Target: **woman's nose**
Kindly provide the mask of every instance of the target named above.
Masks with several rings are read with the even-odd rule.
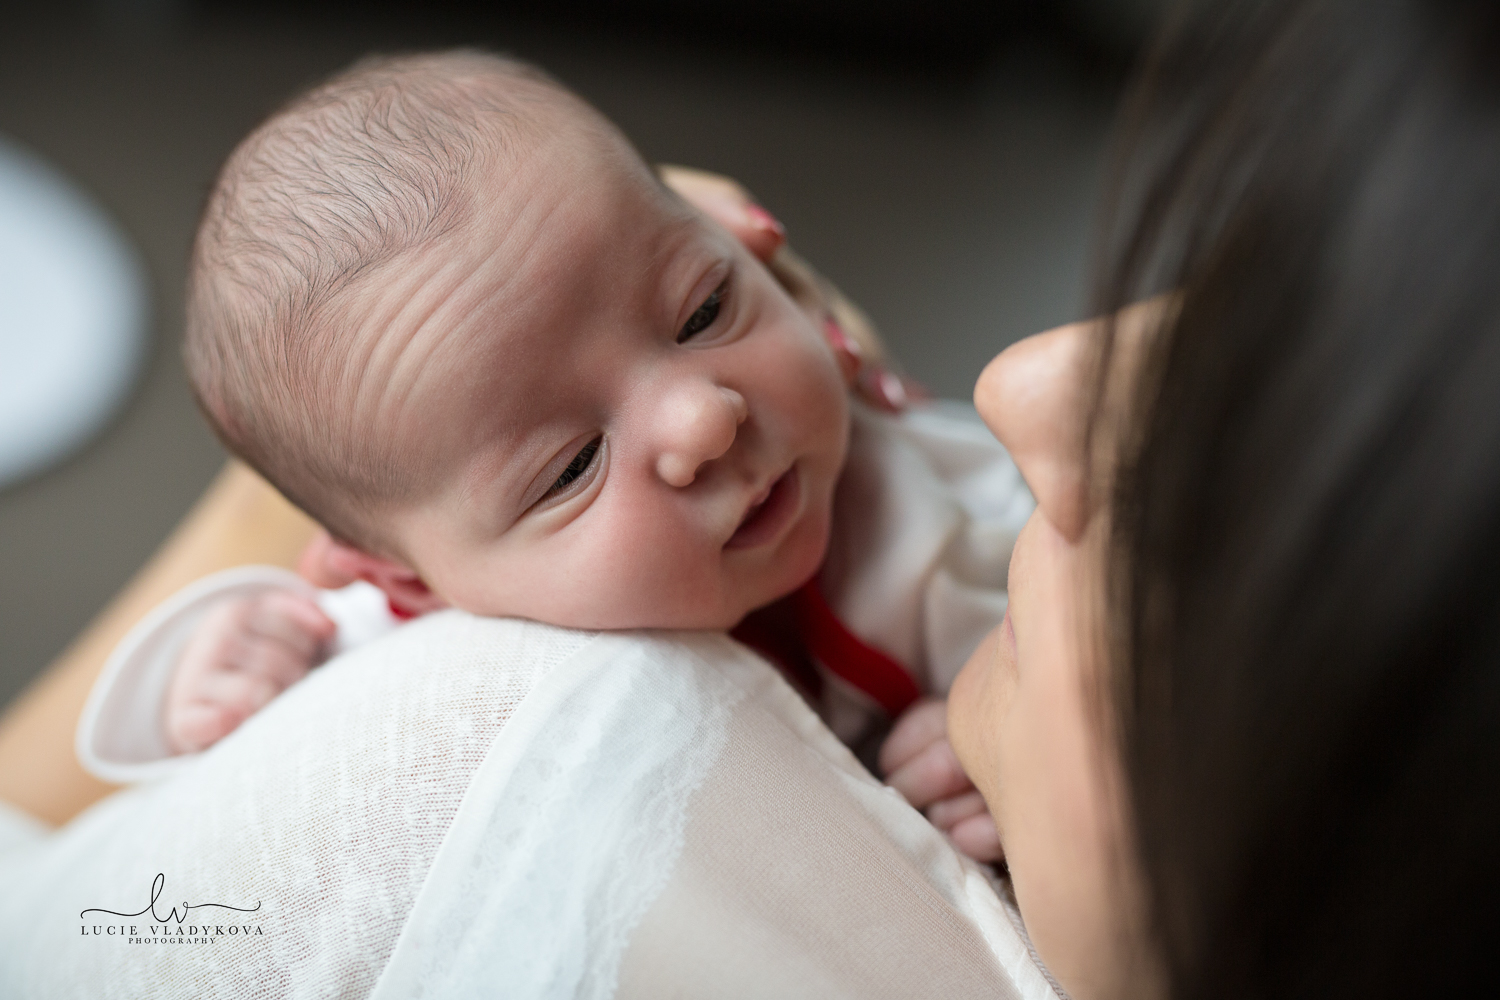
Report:
[[[658,412],[660,445],[656,460],[656,470],[661,479],[675,487],[684,487],[692,483],[703,465],[724,455],[732,446],[740,426],[748,416],[748,404],[738,391],[704,381],[692,381],[675,388],[664,397]]]
[[[1018,342],[1001,353],[985,368],[975,388],[975,404],[984,420],[1013,458],[1030,488],[1041,512],[1064,537],[1075,538],[1083,533],[1088,517],[1086,442],[1088,407],[1089,340],[1094,328],[1082,323],[1054,329]]]

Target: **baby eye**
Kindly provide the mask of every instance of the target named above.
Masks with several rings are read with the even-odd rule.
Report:
[[[710,294],[688,319],[676,339],[678,344],[684,343],[713,324],[719,313],[728,291],[728,279]]]
[[[596,438],[584,447],[580,451],[563,471],[545,495],[544,499],[559,494],[580,477],[588,470],[602,442],[602,438]]]

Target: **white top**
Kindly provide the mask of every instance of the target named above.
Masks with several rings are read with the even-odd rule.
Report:
[[[51,836],[10,826],[0,863],[0,996],[124,998],[279,997],[774,998],[989,997],[1056,1000],[1008,909],[986,879],[893,791],[876,784],[771,667],[720,633],[584,633],[445,610],[335,659],[165,779],[114,794]]]
[[[1006,606],[1006,576],[1014,540],[1034,505],[1017,468],[968,404],[941,402],[913,407],[895,418],[855,404],[848,460],[835,496],[832,539],[821,582],[831,608],[855,635],[909,667],[924,692],[943,695],[981,638],[1002,620]],[[181,763],[167,748],[160,719],[166,688],[183,646],[214,601],[271,588],[295,589],[316,597],[339,627],[335,653],[373,639],[397,626],[379,590],[362,583],[340,591],[317,591],[291,573],[270,567],[243,567],[200,580],[160,606],[123,641],[106,666],[82,714],[76,750],[85,768],[105,780],[123,783],[159,778]],[[816,710],[840,738],[852,744],[867,734],[882,713],[864,695],[825,673],[824,695]]]

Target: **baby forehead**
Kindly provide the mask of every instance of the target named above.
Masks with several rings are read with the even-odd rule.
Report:
[[[425,356],[457,387],[501,372],[521,383],[567,352],[569,334],[597,326],[608,314],[652,309],[684,248],[705,232],[700,218],[658,180],[619,132],[583,101],[553,88],[539,88],[546,98],[497,132],[483,155],[462,166],[456,200],[466,204],[460,217],[355,283],[357,324],[385,343],[362,346],[376,362],[380,355]],[[405,362],[397,358],[390,374],[397,377]]]
[[[511,208],[506,222],[487,228],[482,219],[460,252],[480,264],[468,288],[460,288],[449,306],[434,316],[435,329],[459,372],[467,365],[485,363],[487,371],[504,373],[510,382],[547,381],[554,366],[580,361],[601,350],[613,350],[673,324],[696,278],[724,254],[696,217],[648,202],[622,205],[614,199],[618,192],[588,190],[571,192],[557,205],[541,197]],[[466,280],[465,267],[455,270],[458,283]]]
[[[574,163],[564,149],[562,157],[537,155],[519,164],[497,163],[470,222],[371,275],[354,305],[366,343],[360,348],[374,360],[390,355],[395,377],[418,360],[433,371],[432,389],[456,398],[477,387],[476,405],[491,415],[523,397],[531,410],[556,397],[545,388],[556,383],[558,365],[580,364],[595,353],[673,321],[698,272],[726,253],[695,213],[658,187],[654,177],[622,178],[617,170]]]
[[[486,277],[480,282],[485,308],[509,315],[588,305],[605,309],[639,296],[653,297],[662,291],[660,284],[685,265],[682,259],[689,249],[717,244],[701,216],[672,192],[629,150],[572,137],[555,135],[497,156],[474,181],[474,207],[469,219],[446,244],[434,243],[433,250],[470,259]]]

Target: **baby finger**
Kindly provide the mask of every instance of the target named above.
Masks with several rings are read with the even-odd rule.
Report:
[[[201,702],[191,702],[171,707],[167,713],[164,727],[168,742],[174,753],[194,753],[212,745],[233,730],[241,720],[241,716],[218,705]]]
[[[925,749],[946,736],[946,701],[938,699],[920,701],[902,714],[881,747],[878,764],[883,773],[891,774],[913,759]]]
[[[279,692],[306,676],[315,661],[278,642],[258,637],[250,637],[238,644],[228,664],[234,671],[268,681]]]
[[[961,821],[948,832],[951,841],[961,852],[978,861],[990,863],[998,862],[1004,859],[1004,851],[995,822],[989,812]]]
[[[887,784],[895,788],[914,808],[923,809],[937,801],[957,795],[971,788],[972,784],[959,763],[948,741],[943,739],[931,745],[912,760],[898,769],[887,778]]]
[[[979,792],[975,790],[933,803],[926,811],[929,821],[941,830],[948,831],[962,821],[987,811],[987,806]]]
[[[332,638],[337,626],[310,598],[287,591],[272,591],[256,599],[247,613],[246,626],[253,636],[281,643],[307,661],[318,657],[325,643]]]
[[[206,675],[198,683],[195,701],[217,706],[234,716],[236,724],[272,700],[281,690],[273,682],[266,678],[239,671],[222,671]]]

